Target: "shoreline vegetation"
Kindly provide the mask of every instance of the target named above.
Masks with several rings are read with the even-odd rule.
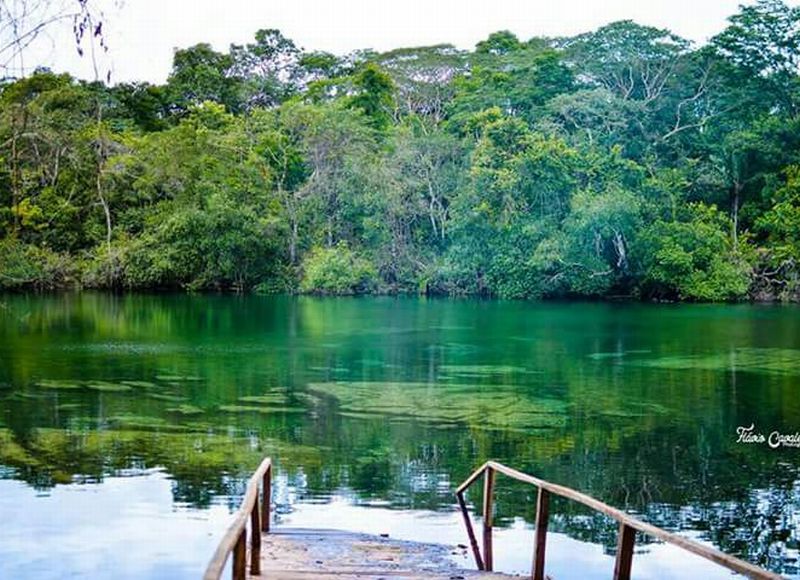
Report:
[[[778,0],[760,0],[730,17],[726,28],[701,47],[666,31],[622,20],[574,37],[520,39],[508,31],[495,32],[469,52],[446,45],[398,49],[384,53],[362,50],[341,56],[301,49],[275,29],[258,30],[253,42],[218,52],[206,43],[177,50],[166,84],[87,82],[45,70],[0,85],[0,291],[69,289],[225,291],[340,295],[414,294],[532,299],[552,298],[631,299],[663,301],[800,301],[800,9]]]

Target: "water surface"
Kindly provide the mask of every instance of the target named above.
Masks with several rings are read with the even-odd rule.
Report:
[[[737,444],[737,426],[790,433],[800,430],[800,309],[788,307],[495,302],[382,298],[344,299],[163,295],[0,296],[0,550],[0,577],[59,578],[110,574],[125,578],[197,578],[243,492],[245,478],[265,454],[276,459],[277,519],[285,524],[334,526],[413,539],[465,542],[454,508],[453,488],[488,458],[585,492],[655,523],[782,573],[796,577],[800,525],[800,448]],[[567,503],[556,502],[552,516],[547,571],[559,578],[609,577],[616,543],[616,524]],[[503,479],[498,481],[496,562],[505,571],[528,572],[535,490]],[[661,544],[641,543],[634,560],[634,575],[641,578],[728,577],[727,573]],[[478,487],[470,499],[479,507]]]

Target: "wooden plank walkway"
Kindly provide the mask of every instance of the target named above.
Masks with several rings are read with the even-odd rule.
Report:
[[[503,574],[461,569],[452,556],[467,550],[466,546],[453,548],[442,545],[403,541],[377,536],[334,530],[287,528],[278,527],[261,537],[261,576],[248,575],[248,578],[279,578],[289,580],[330,579],[343,580],[385,579],[389,580],[406,579],[451,579],[507,579],[512,577]]]
[[[272,463],[266,457],[250,479],[241,504],[206,569],[203,580],[219,580],[232,553],[232,580],[267,577],[302,580],[311,578],[348,579],[426,579],[509,578],[504,574],[493,573],[493,493],[497,473],[538,487],[536,518],[531,576],[532,580],[549,580],[544,570],[550,495],[556,495],[582,504],[618,521],[620,526],[616,559],[613,580],[630,580],[636,535],[643,534],[674,545],[744,576],[758,580],[781,580],[781,576],[707,546],[649,524],[578,491],[534,477],[493,461],[486,462],[456,489],[456,498],[461,511],[478,572],[460,568],[450,556],[452,549],[441,545],[402,541],[335,530],[299,529],[283,528],[270,533]],[[479,546],[464,495],[470,487],[483,477],[483,551]]]

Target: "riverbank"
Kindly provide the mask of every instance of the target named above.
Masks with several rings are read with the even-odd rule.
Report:
[[[235,255],[205,254],[187,250],[186,239],[176,249],[164,248],[164,253],[142,252],[142,248],[114,246],[108,250],[77,256],[11,240],[0,240],[0,291],[55,291],[74,290],[219,292],[223,293],[343,295],[412,295],[539,300],[557,299],[626,300],[649,302],[800,302],[800,268],[791,258],[777,262],[773,254],[752,252],[748,261],[741,256],[728,256],[721,262],[709,262],[706,267],[670,273],[666,257],[662,257],[656,279],[647,273],[644,262],[631,260],[625,271],[606,270],[594,272],[580,264],[541,266],[531,266],[529,257],[520,255],[514,262],[488,263],[465,269],[457,261],[435,260],[427,265],[420,263],[400,277],[381,267],[379,258],[368,252],[352,250],[345,244],[311,250],[299,265],[292,266],[280,259],[239,264]],[[694,262],[700,258],[687,255],[683,257]]]
[[[63,280],[58,283],[45,283],[33,282],[9,286],[0,284],[0,298],[3,293],[10,295],[30,294],[39,295],[54,295],[86,292],[95,293],[108,293],[118,295],[167,295],[172,294],[238,296],[281,296],[342,297],[414,297],[495,300],[507,300],[554,303],[565,302],[592,302],[658,304],[688,304],[711,303],[746,304],[789,304],[800,303],[800,287],[784,285],[784,290],[779,292],[762,287],[743,296],[726,300],[683,300],[678,297],[646,297],[634,294],[620,295],[546,295],[528,298],[508,298],[486,293],[471,294],[438,292],[427,290],[420,291],[381,289],[377,289],[367,292],[340,292],[304,291],[285,287],[267,287],[263,286],[247,289],[233,287],[197,288],[191,286],[165,287],[140,287],[132,288],[115,286],[91,285],[82,285],[70,280]]]

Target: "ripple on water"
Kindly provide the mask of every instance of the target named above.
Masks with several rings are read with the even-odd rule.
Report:
[[[800,376],[800,350],[794,349],[768,348],[737,348],[726,352],[698,355],[686,355],[668,356],[656,358],[631,360],[628,364],[652,368],[681,370],[685,369],[717,371],[735,371],[792,376]]]
[[[133,342],[105,342],[101,343],[70,344],[58,346],[58,350],[69,351],[81,351],[97,353],[110,353],[124,355],[149,355],[168,354],[182,352],[189,352],[193,348],[186,346],[173,343],[155,343]]]

